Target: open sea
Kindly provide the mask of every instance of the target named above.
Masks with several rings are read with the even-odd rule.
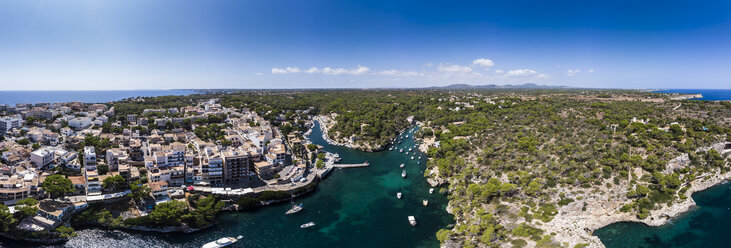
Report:
[[[326,151],[337,153],[342,157],[342,163],[355,163],[370,162],[370,167],[358,168],[336,169],[319,184],[316,191],[294,201],[303,203],[304,211],[291,215],[284,214],[291,206],[289,202],[261,208],[253,212],[227,212],[218,216],[218,223],[214,227],[190,234],[164,234],[147,232],[107,230],[95,228],[76,230],[79,236],[64,244],[44,247],[98,247],[103,248],[126,247],[200,247],[204,244],[222,237],[242,235],[243,240],[229,247],[266,248],[336,247],[367,248],[439,247],[439,243],[435,235],[437,231],[454,223],[454,217],[446,212],[447,198],[435,189],[434,194],[429,194],[429,185],[423,176],[427,156],[422,154],[421,165],[417,165],[417,161],[409,158],[413,155],[388,150],[374,153],[362,152],[344,147],[328,145],[322,138],[322,133],[317,123],[310,137],[313,143],[324,146]],[[38,247],[27,243],[11,241],[0,238],[0,247]],[[398,147],[407,149],[415,145],[411,135]],[[416,216],[418,224],[413,228],[408,222],[408,215]],[[300,225],[311,221],[315,222],[317,226],[307,229],[300,229]],[[406,163],[407,178],[401,178],[400,163]],[[422,205],[422,199],[429,199],[428,207]],[[400,191],[404,196],[398,200],[395,194]]]
[[[107,90],[103,91],[0,91],[0,105],[13,105],[20,103],[53,103],[79,101],[86,103],[103,103],[113,101],[117,101],[125,98],[134,97],[149,97],[171,95],[184,95],[195,94],[194,90]]]
[[[702,94],[704,98],[695,99],[691,99],[694,100],[717,101],[731,100],[731,89],[669,89],[667,90],[653,91],[660,93],[672,93],[695,94]]]

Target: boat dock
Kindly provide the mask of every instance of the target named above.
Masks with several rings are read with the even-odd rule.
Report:
[[[333,167],[340,168],[351,168],[364,167],[368,167],[369,165],[369,163],[367,162],[363,163],[355,164],[333,164]]]

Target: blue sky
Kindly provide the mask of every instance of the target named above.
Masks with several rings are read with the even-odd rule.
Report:
[[[482,84],[506,84],[531,83],[588,87],[641,88],[731,88],[731,1],[374,1],[283,1],[279,0],[197,1],[91,1],[29,1],[0,1],[0,90],[89,89],[243,88],[418,87],[459,83]]]

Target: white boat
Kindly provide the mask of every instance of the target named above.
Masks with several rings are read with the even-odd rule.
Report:
[[[404,168],[405,164],[401,163],[403,164],[399,164],[401,165],[398,167],[403,168]]]
[[[293,204],[293,207],[284,214],[293,214],[298,212],[302,210],[303,209],[302,204],[302,203],[298,204]]]
[[[429,205],[428,204],[428,200],[424,199],[426,200],[423,200],[422,204],[425,206]]]
[[[412,148],[409,148],[408,151],[411,152],[412,150]]]
[[[433,194],[434,190],[434,188],[430,188],[429,193],[432,194]]]
[[[218,240],[207,243],[202,246],[202,248],[218,248],[227,246],[232,244],[236,242],[242,238],[242,236],[238,236],[237,238],[230,237],[226,237],[218,239]]]
[[[315,224],[314,222],[310,222],[303,224],[299,227],[303,229],[308,228],[316,225]]]
[[[407,138],[410,136],[408,135],[404,136]]]
[[[389,147],[389,151],[393,150],[393,147]]]
[[[417,165],[420,165],[420,161],[417,161]]]
[[[404,172],[403,170],[401,174],[402,178],[404,178],[406,177],[406,174],[405,169]]]
[[[397,195],[396,195],[398,199],[401,199],[402,195],[402,193],[401,192],[397,192]]]
[[[401,148],[399,152],[403,152],[403,148],[402,150]]]
[[[408,150],[405,154],[409,155],[407,154],[409,154]]]
[[[416,158],[413,156],[411,156],[411,159],[414,160]]]
[[[411,225],[414,226],[417,224],[416,220],[414,216],[408,216],[408,220]]]

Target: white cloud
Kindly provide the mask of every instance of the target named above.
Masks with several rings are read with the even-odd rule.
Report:
[[[500,74],[504,73],[504,71],[499,69],[498,69],[494,71],[495,73]]]
[[[591,73],[595,72],[595,70],[593,69],[589,69],[590,74]]]
[[[494,62],[491,60],[483,58],[481,58],[479,59],[473,60],[472,63],[473,66],[480,66],[485,68],[486,69],[490,68],[490,67],[494,66]]]
[[[298,73],[302,71],[299,68],[295,67],[286,67],[285,69],[279,68],[272,68],[272,71],[270,71],[274,74],[281,74],[294,73]]]
[[[320,71],[319,69],[315,67],[312,67],[308,69],[303,72],[311,74],[315,73],[319,73]]]
[[[364,74],[370,72],[370,69],[367,67],[366,67],[359,65],[358,68],[353,71],[352,69],[351,72],[351,73],[355,75],[357,75]]]
[[[573,76],[578,73],[581,71],[578,69],[574,69],[576,70],[569,69],[566,74],[566,76]]]
[[[401,71],[394,69],[390,70],[386,70],[378,72],[378,74],[382,75],[395,76],[423,76],[423,73],[419,73],[414,71]]]
[[[533,75],[537,73],[536,71],[528,69],[520,69],[516,70],[510,70],[507,72],[507,76],[516,76],[516,77]]]
[[[437,69],[441,72],[456,73],[467,73],[472,71],[473,70],[469,67],[457,65],[448,65],[440,64]]]
[[[296,67],[287,67],[283,69],[281,68],[272,68],[271,72],[274,74],[300,73],[306,73],[310,74],[321,73],[331,75],[347,74],[356,75],[360,75],[365,74],[370,72],[370,69],[367,67],[359,65],[357,68],[350,69],[340,68],[335,68],[327,67],[320,69],[316,67],[312,67],[306,70],[302,70]]]
[[[257,76],[261,76],[264,74],[260,72],[257,72],[256,74]]]

